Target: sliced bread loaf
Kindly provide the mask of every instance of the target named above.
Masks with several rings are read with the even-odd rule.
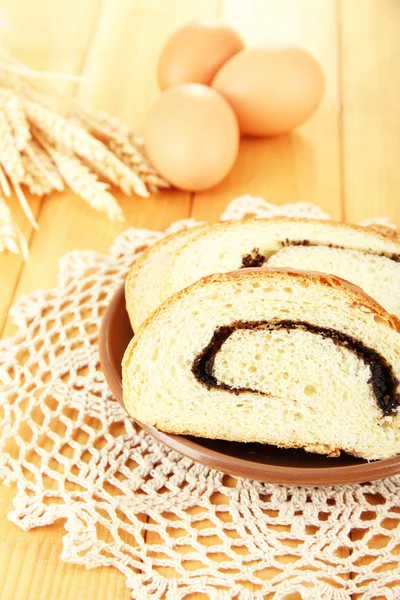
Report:
[[[166,237],[147,248],[134,263],[131,268],[125,283],[125,289],[126,305],[131,324],[135,332],[141,324],[161,302],[160,295],[164,278],[164,273],[173,255],[185,244],[202,230],[204,226],[198,226],[192,228],[179,231]]]
[[[200,232],[179,249],[171,259],[170,268],[165,271],[163,290],[161,296],[164,300],[207,274],[228,272],[243,267],[280,266],[314,270],[337,275],[358,285],[385,307],[388,311],[400,316],[400,241],[392,235],[386,235],[370,228],[327,221],[303,219],[275,218],[271,219],[253,219],[214,224]]]
[[[244,269],[237,272],[206,277],[164,302],[141,327],[126,351],[123,362],[124,402],[129,413],[138,420],[168,432],[244,442],[260,442],[285,447],[301,447],[308,451],[336,455],[342,450],[367,459],[385,458],[400,452],[399,382],[400,378],[400,322],[358,288],[336,277],[323,274],[282,269]]]

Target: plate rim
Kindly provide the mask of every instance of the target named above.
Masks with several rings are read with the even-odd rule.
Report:
[[[327,469],[323,467],[299,467],[283,465],[268,465],[228,455],[200,445],[185,436],[166,433],[132,418],[135,423],[156,439],[171,449],[207,467],[217,469],[228,475],[250,479],[267,483],[271,483],[304,486],[318,486],[352,484],[376,480],[395,475],[400,473],[400,455],[386,459],[352,465],[334,466]],[[108,384],[115,398],[127,413],[123,400],[122,378],[118,377],[111,365],[110,347],[111,323],[116,308],[125,298],[125,282],[116,291],[105,311],[101,323],[99,335],[99,348],[101,368]],[[229,461],[229,468],[225,462]]]

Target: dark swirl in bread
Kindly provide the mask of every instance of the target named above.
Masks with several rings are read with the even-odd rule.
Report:
[[[197,380],[203,384],[209,389],[214,388],[221,388],[237,395],[243,392],[252,392],[263,393],[256,389],[232,387],[225,382],[217,380],[214,373],[214,364],[216,356],[228,338],[238,329],[247,330],[272,330],[283,329],[288,331],[296,329],[301,329],[322,337],[331,339],[336,345],[345,347],[352,352],[370,368],[371,374],[370,380],[377,404],[382,411],[384,415],[392,415],[400,405],[400,394],[396,392],[399,382],[387,360],[374,350],[355,338],[335,329],[321,327],[305,322],[285,320],[274,323],[269,323],[264,321],[248,322],[237,321],[227,326],[223,326],[216,329],[208,345],[196,357],[192,366],[192,372]]]

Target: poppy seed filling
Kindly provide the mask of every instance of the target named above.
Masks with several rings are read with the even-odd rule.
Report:
[[[214,375],[214,363],[217,355],[228,338],[238,329],[247,330],[270,330],[283,329],[288,331],[297,329],[301,329],[331,340],[337,345],[346,348],[353,353],[369,367],[371,375],[368,383],[372,386],[377,405],[385,416],[393,415],[400,405],[400,394],[396,391],[400,381],[395,377],[392,368],[385,358],[373,349],[368,347],[358,340],[346,334],[331,328],[326,328],[300,321],[281,320],[275,323],[264,321],[236,321],[227,326],[222,326],[216,329],[209,343],[195,358],[192,365],[192,372],[195,378],[209,389],[218,388],[238,395],[243,392],[253,392],[265,395],[260,391],[249,388],[233,388],[227,384],[216,379]]]
[[[251,252],[252,253],[242,256],[242,263],[241,268],[254,268],[261,267],[264,263],[266,259],[263,255],[261,255],[258,248],[254,248]]]
[[[248,254],[243,255],[242,259],[242,263],[239,268],[260,267],[267,261],[270,255],[266,256],[262,255],[258,247],[256,247]],[[308,240],[299,240],[295,241],[287,239],[280,243],[282,248],[294,246],[313,247],[324,247],[342,250],[351,250],[351,248],[345,248],[344,246],[336,245],[331,243],[323,244],[313,244]],[[364,254],[385,257],[398,263],[400,262],[400,254],[392,253],[392,254],[381,252],[376,252],[360,251]]]

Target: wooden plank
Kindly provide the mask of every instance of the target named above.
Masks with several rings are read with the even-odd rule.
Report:
[[[0,485],[0,537],[4,560],[0,561],[0,578],[2,582],[2,599],[7,600],[22,598],[37,600],[45,597],[76,598],[81,596],[82,590],[89,589],[96,593],[100,586],[106,597],[127,597],[124,577],[115,571],[113,578],[104,580],[103,571],[108,574],[109,568],[86,573],[80,566],[66,565],[60,561],[61,541],[64,529],[61,523],[26,534],[7,521],[6,515],[12,508],[12,498],[16,491]],[[2,4],[3,15],[6,21],[6,27],[0,31],[1,41],[15,56],[34,68],[54,70],[69,73],[79,73],[95,21],[101,0],[89,0],[83,4],[78,0],[72,0],[61,5],[47,0],[25,0],[23,11],[20,4],[10,0],[5,0]],[[43,263],[35,266],[32,261],[24,265],[19,257],[2,254],[0,258],[0,283],[2,291],[0,299],[0,333],[17,283],[22,270],[31,272],[35,268],[41,270]],[[33,234],[13,199],[10,205],[16,214],[16,219],[27,238]],[[59,91],[73,89],[74,85],[57,79],[50,85]],[[44,204],[38,199],[32,199],[33,212],[37,217]],[[41,255],[50,257],[49,245],[42,240]]]
[[[274,139],[242,139],[239,158],[230,175],[216,188],[195,196],[193,216],[200,219],[217,219],[229,201],[234,197],[248,193],[266,198],[270,202],[280,204],[288,202],[305,201],[317,203],[336,219],[342,218],[339,136],[339,122],[338,117],[340,104],[337,63],[337,29],[335,0],[303,0],[250,0],[244,3],[233,0],[224,0],[221,13],[223,19],[233,25],[243,36],[248,46],[274,42],[297,44],[309,50],[321,63],[326,76],[327,85],[323,103],[312,119],[291,135]]]
[[[82,85],[77,97],[80,102],[104,109],[133,124],[137,130],[141,131],[150,104],[157,96],[159,92],[156,79],[156,67],[159,54],[166,39],[179,26],[189,20],[206,16],[213,16],[217,14],[218,0],[179,2],[169,2],[167,11],[164,2],[156,0],[136,2],[134,11],[131,2],[126,2],[116,13],[113,1],[109,0],[105,5],[84,73],[96,82],[95,86]],[[190,194],[170,192],[162,195],[165,199],[166,213],[163,217],[160,213],[159,201],[155,201],[140,223],[136,215],[131,223],[137,225],[146,225],[152,228],[164,228],[170,221],[190,215]],[[159,542],[159,536],[153,532],[147,532],[146,543],[150,546]],[[163,574],[167,577],[174,576],[171,569],[163,568]],[[202,594],[193,594],[192,600],[201,600]],[[120,32],[124,32],[122,40]]]
[[[246,193],[264,196],[269,200],[278,204],[302,200],[316,202],[338,219],[342,216],[340,178],[339,135],[339,125],[337,117],[339,102],[339,92],[336,54],[337,50],[337,36],[334,1],[324,3],[304,1],[251,1],[244,3],[226,0],[222,4],[221,16],[240,31],[249,45],[275,39],[299,44],[307,48],[319,58],[327,75],[328,83],[324,104],[313,120],[291,136],[276,140],[242,140],[239,159],[229,177],[213,190],[195,195],[192,216],[199,219],[210,220],[217,219],[229,201],[235,196]],[[163,539],[155,533],[150,533],[145,537],[148,544],[163,544]],[[278,574],[278,570],[270,568],[263,571],[259,579],[270,579]],[[225,505],[228,499],[222,494],[214,494],[214,504]],[[201,567],[201,562],[191,561],[187,568],[194,573]],[[250,582],[245,582],[244,586],[251,593],[258,588]],[[193,593],[190,597],[194,600],[204,600],[206,595]],[[162,568],[162,574],[173,577],[174,573],[169,568]],[[235,486],[234,478],[225,477],[226,485]],[[286,600],[297,600],[297,594],[289,594]],[[326,135],[331,138],[332,144],[326,145]],[[207,527],[207,519],[199,525]],[[182,552],[188,552],[191,548],[182,548]]]
[[[400,226],[400,205],[399,200],[400,178],[399,160],[400,156],[400,108],[398,98],[398,91],[400,87],[400,71],[396,62],[400,54],[400,3],[396,0],[340,0],[341,24],[341,48],[343,105],[344,182],[347,220],[354,221],[385,215]]]
[[[221,539],[217,534],[216,524],[208,518],[208,511],[203,507],[193,506],[186,509],[185,513],[192,516],[196,515],[196,520],[192,525],[197,532],[196,541],[201,544],[211,547],[221,543]],[[185,524],[180,522],[180,518],[171,511],[164,515],[171,525],[167,527],[168,536],[175,539],[174,547],[175,553],[183,555],[196,552],[195,548],[185,543],[180,543],[179,538],[187,534]],[[233,520],[229,512],[226,512],[226,507],[230,502],[229,497],[220,492],[214,492],[211,498],[211,503],[216,506],[220,506],[221,510],[216,509],[215,517],[220,521],[227,524],[227,528],[223,525],[225,534],[232,539],[237,539],[237,532],[228,526]],[[146,541],[154,557],[160,560],[166,558],[162,551],[155,551],[151,549],[154,544],[162,548],[165,544],[163,537],[155,532],[149,532],[146,537]],[[187,560],[182,556],[182,567],[195,576],[197,571],[205,566],[200,560]],[[163,576],[172,578],[178,575],[176,570],[165,567],[157,567],[156,571]],[[229,561],[229,556],[221,552],[212,552],[212,559],[217,563],[224,561]],[[226,487],[236,487],[237,482],[235,478],[225,475],[222,481]],[[203,593],[192,592],[189,600],[208,600],[209,596]],[[242,555],[248,553],[247,549],[232,543],[232,551]],[[252,593],[257,589],[252,582],[243,581],[241,585],[245,589]],[[201,531],[205,529],[215,529],[215,535],[202,536]],[[225,565],[219,568],[221,573],[230,573],[229,567]],[[149,519],[149,523],[153,525],[157,523],[153,519]],[[277,569],[271,569],[271,573],[277,574]],[[292,600],[289,596],[287,600]]]
[[[151,103],[160,94],[156,76],[158,58],[165,42],[173,31],[189,20],[216,15],[218,0],[188,0],[184,2],[177,0],[165,2],[165,0],[120,0],[116,11],[114,0],[105,0],[94,39],[83,72],[90,79],[90,83],[81,85],[76,98],[82,103],[107,110],[132,124],[140,132]]]
[[[103,567],[88,571],[77,565],[65,564],[60,558],[62,547],[62,537],[65,532],[63,524],[59,523],[29,532],[23,532],[7,521],[7,513],[12,510],[12,501],[15,491],[2,485],[0,489],[0,544],[2,551],[2,558],[0,562],[1,590],[0,594],[1,600],[42,600],[52,598],[52,600],[100,599],[117,598],[121,600],[128,600],[130,596],[125,584],[125,577],[116,570]]]
[[[8,252],[0,253],[0,287],[1,291],[0,298],[0,338],[2,335],[9,310],[18,280],[24,265],[23,258],[19,255],[15,255]],[[16,198],[12,198],[8,203],[13,213],[13,219],[21,231],[29,242],[33,232],[31,225],[27,220]],[[31,206],[32,211],[36,218],[40,209],[42,199],[26,194]]]
[[[173,2],[132,2],[127,0],[119,2],[117,12],[112,2],[105,2],[104,13],[98,14],[98,24],[83,70],[91,79],[93,84],[78,92],[80,100],[102,108],[135,124],[140,122],[151,100],[157,93],[155,82],[155,67],[160,44],[180,23],[193,17],[209,14],[211,3],[204,2],[200,8],[195,0],[183,4],[177,0]],[[105,252],[117,234],[130,225],[162,230],[172,221],[189,216],[190,195],[177,192],[167,192],[146,200],[118,195],[127,220],[124,224],[111,224],[104,215],[97,213],[71,193],[55,194],[43,201],[39,218],[40,229],[33,238],[31,246],[31,257],[20,278],[16,292],[16,297],[35,289],[46,288],[55,285],[58,259],[70,249],[87,248]],[[63,527],[59,525],[48,528],[45,535],[41,530],[27,534],[17,532],[15,527],[3,520],[2,529],[10,541],[8,547],[13,560],[6,586],[10,599],[15,598],[17,582],[16,575],[25,564],[35,565],[35,570],[27,572],[26,583],[19,583],[18,594],[28,600],[40,599],[43,582],[47,582],[46,597],[72,599],[78,597],[100,600],[110,597],[128,598],[129,594],[124,585],[124,579],[115,569],[102,569],[89,573],[78,567],[62,564],[59,560],[45,561],[45,556],[55,556],[55,548],[59,549]],[[4,487],[0,487],[0,505],[4,511],[10,497]],[[121,58],[121,47],[128,57],[135,58],[130,66],[130,77],[126,73],[126,64]],[[21,548],[13,545],[16,534],[32,541]],[[12,334],[13,328],[8,320],[4,335]],[[5,576],[0,565],[0,577]],[[143,27],[146,35],[139,34]],[[138,80],[142,85],[138,93]]]
[[[4,0],[1,7],[4,25],[0,30],[0,43],[17,58],[33,68],[75,74],[80,72],[82,64],[101,0],[87,0],[84,4],[79,0],[71,0],[66,3],[53,2],[49,0],[25,0],[22,8],[21,3],[14,0]],[[21,257],[3,253],[0,258],[0,332],[1,336],[9,307],[12,301],[15,288],[24,266]],[[18,225],[29,241],[32,235],[32,228],[20,210],[16,198],[12,198],[9,204]],[[76,85],[60,79],[45,79],[46,85],[59,91],[68,91]],[[28,196],[35,216],[39,213],[41,202],[40,198]]]
[[[400,226],[400,208],[398,200],[400,185],[400,171],[398,166],[400,157],[400,107],[398,101],[398,91],[400,84],[400,73],[394,62],[396,57],[400,55],[400,4],[395,0],[340,0],[340,25],[343,110],[343,162],[345,209],[347,220],[355,222],[377,216],[388,216],[391,221]],[[385,548],[389,538],[378,533],[367,545],[370,549]],[[351,540],[356,541],[362,539],[368,528],[368,514],[362,527],[351,532]],[[368,550],[356,561],[357,566],[373,570]],[[370,494],[368,498],[373,514],[373,506],[381,503],[382,499],[377,495]],[[397,572],[398,564],[387,564],[387,570]],[[363,593],[355,593],[352,599],[361,600]],[[383,596],[377,596],[376,600],[385,600]]]
[[[134,125],[142,123],[151,102],[158,93],[156,81],[156,66],[160,50],[165,40],[176,28],[189,19],[215,14],[217,0],[209,0],[200,4],[194,0],[183,5],[177,0],[166,5],[162,0],[138,1],[133,3],[129,0],[120,1],[116,12],[113,0],[107,0],[97,18],[97,23],[82,71],[90,82],[77,88],[76,97],[82,104],[104,109]],[[49,287],[55,284],[58,260],[67,250],[83,247],[106,251],[113,238],[129,224],[164,229],[171,221],[189,216],[191,195],[172,191],[147,200],[119,197],[126,213],[127,224],[110,225],[105,216],[95,213],[71,194],[53,194],[45,200],[39,220],[40,228],[32,243],[30,264],[24,270],[16,289],[16,297],[31,290]],[[44,256],[43,250],[46,246],[51,248],[51,254]],[[4,334],[9,335],[12,330],[9,321]],[[90,219],[91,228],[86,227]]]
[[[217,218],[227,201],[240,193],[251,192],[278,203],[297,200],[314,200],[334,216],[341,217],[340,160],[338,136],[338,93],[334,2],[313,0],[251,1],[225,0],[222,15],[240,29],[249,43],[278,39],[300,43],[311,49],[322,62],[329,79],[324,105],[313,119],[293,136],[272,142],[245,140],[238,165],[228,180],[211,193],[196,195],[195,216],[199,218]],[[83,72],[93,77],[93,85],[79,89],[78,98],[119,115],[140,128],[151,99],[156,96],[155,65],[161,42],[179,23],[200,14],[215,14],[217,3],[142,1],[121,0],[116,11],[111,0],[106,0]],[[51,598],[72,600],[78,598],[102,600],[109,597],[130,598],[123,577],[113,569],[97,569],[91,572],[61,562],[59,558],[63,528],[61,524],[26,534],[5,521],[14,492],[0,485],[0,545],[5,551],[0,567],[0,578],[3,582],[2,600]],[[123,225],[111,226],[104,216],[94,212],[72,194],[56,195],[43,203],[40,219],[42,230],[34,238],[32,244],[32,260],[25,268],[18,289],[19,294],[38,288],[54,285],[58,259],[66,250],[81,247],[104,251]],[[370,39],[358,32],[368,30],[386,54],[396,41],[393,32],[397,14],[395,1],[379,2],[353,0],[342,4],[343,65],[344,71],[352,64],[344,90],[347,115],[357,124],[360,118],[368,131],[368,119],[375,115],[373,102],[365,104],[352,82],[356,68],[349,60],[360,60],[364,69],[361,89],[367,89],[368,63],[361,57],[349,57],[349,52],[361,54],[352,36],[356,36],[370,60],[377,60],[375,78],[383,67],[388,78],[383,85],[384,89],[398,76],[382,65],[381,49],[375,50],[380,59],[371,58]],[[189,197],[185,194],[167,193],[151,200],[121,199],[129,224],[158,228],[166,226],[171,220],[188,215]],[[86,27],[85,7],[76,0],[67,6],[79,4],[81,24],[68,21],[69,32],[60,16],[60,4],[44,0],[35,3],[35,11],[25,8],[32,0],[24,0],[24,11],[16,0],[7,0],[1,4],[6,17],[11,21],[4,7],[10,5],[16,17],[31,21],[10,36],[18,51],[35,29],[39,43],[45,37],[44,30],[31,24],[32,13],[41,22],[41,9],[53,14],[52,32],[57,21],[65,31],[64,43],[79,44],[70,27]],[[350,189],[349,176],[358,199],[348,211],[364,209],[371,202],[369,190],[362,181],[361,158],[357,176],[351,177],[349,165],[355,165],[355,158],[345,113],[344,128],[346,192]],[[392,167],[387,171],[382,159],[372,181],[378,185],[381,175],[388,186],[398,187],[398,180],[393,178]],[[36,44],[31,56],[42,56],[48,68],[59,68],[51,56],[50,47],[40,50]],[[379,131],[384,147],[398,157],[398,149],[391,134]],[[397,213],[395,196],[389,191],[386,214]],[[0,261],[0,284],[9,279]],[[375,98],[378,108],[387,108],[389,100]],[[384,21],[383,12],[390,14],[390,21],[378,26],[373,20]],[[148,545],[158,542],[156,534],[148,534]],[[227,500],[216,494],[215,504],[224,504]],[[353,125],[355,133],[363,134],[363,127]],[[390,43],[385,39],[384,28],[393,39]],[[197,593],[192,599],[200,600],[203,596]],[[361,197],[360,186],[367,199]],[[58,56],[63,55],[61,43]],[[56,44],[61,34],[51,42]],[[388,87],[393,96],[395,88]],[[368,168],[377,168],[367,162]]]
[[[188,216],[189,202],[187,195],[175,192],[161,194],[147,199],[119,197],[120,202],[126,217],[126,223],[111,223],[105,214],[95,212],[79,198],[70,192],[56,193],[43,200],[39,219],[40,229],[33,237],[30,250],[31,254],[30,259],[23,271],[17,286],[15,298],[34,290],[45,289],[56,285],[59,259],[69,250],[78,249],[89,249],[106,252],[116,236],[130,225],[162,230],[168,226],[170,222]],[[14,330],[10,319],[7,319],[3,336],[10,336]]]
[[[75,75],[81,72],[90,41],[92,32],[102,4],[102,0],[87,0],[83,3],[79,0],[70,0],[66,2],[56,2],[49,0],[24,0],[23,4],[14,0],[2,0],[1,7],[4,24],[0,29],[0,43],[18,59],[24,62],[30,67],[36,69]],[[51,88],[63,93],[72,84],[65,79],[47,78],[38,80],[45,83]]]
[[[317,204],[336,219],[343,218],[341,175],[340,122],[339,118],[340,100],[340,85],[337,56],[338,50],[338,33],[335,0],[330,0],[322,3],[318,0],[271,0],[267,3],[260,0],[250,0],[246,3],[224,0],[222,7],[221,16],[239,30],[248,45],[256,45],[275,41],[300,45],[310,51],[322,64],[326,77],[327,85],[324,100],[319,110],[313,118],[291,135],[275,139],[242,139],[238,161],[228,178],[213,190],[201,194],[195,193],[193,216],[200,219],[217,219],[227,204],[233,197],[248,193],[266,198],[270,202],[281,204],[288,202],[307,201]],[[271,579],[279,573],[276,569],[263,569],[259,575],[260,579]],[[341,548],[341,557],[349,556],[347,548]],[[288,595],[288,600],[297,600],[298,593]],[[290,563],[292,556],[282,557]],[[288,549],[292,541],[287,539]],[[248,588],[254,591],[254,586]]]

